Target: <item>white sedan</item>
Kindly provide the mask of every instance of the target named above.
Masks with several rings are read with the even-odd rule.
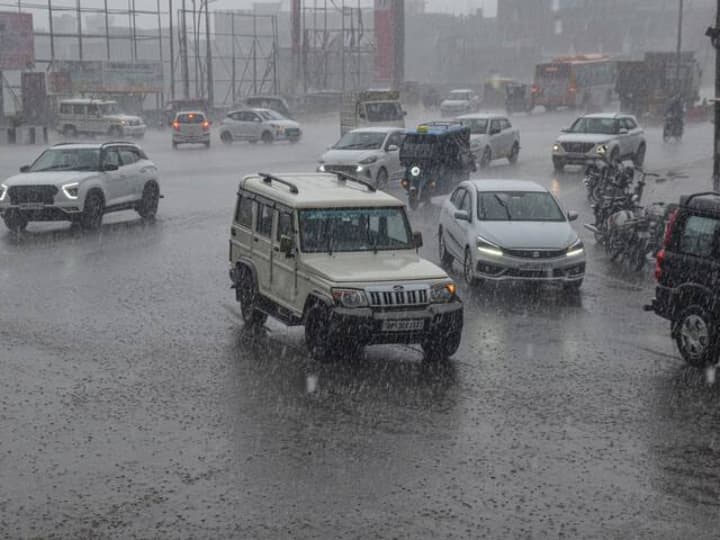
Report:
[[[534,182],[514,180],[464,180],[442,205],[438,235],[439,256],[443,265],[450,266],[455,259],[463,265],[463,276],[470,286],[486,281],[524,281],[561,283],[567,289],[576,290],[580,288],[585,274],[585,254],[583,244],[569,222],[577,219],[577,213],[563,211],[554,196],[545,188]]]

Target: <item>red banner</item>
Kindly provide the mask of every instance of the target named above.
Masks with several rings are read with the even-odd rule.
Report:
[[[394,12],[392,4],[393,0],[375,0],[374,5],[374,24],[375,46],[376,44],[374,67],[376,81],[392,81],[395,67],[396,51],[395,35]]]
[[[0,70],[22,70],[34,65],[34,46],[32,13],[0,12]]]

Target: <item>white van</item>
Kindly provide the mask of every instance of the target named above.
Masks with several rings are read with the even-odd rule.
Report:
[[[79,134],[106,135],[117,137],[124,137],[131,136],[137,138],[142,138],[146,130],[146,125],[140,117],[122,114],[117,101],[92,99],[68,99],[60,101],[58,110],[57,123],[57,130],[67,137],[73,137]]]

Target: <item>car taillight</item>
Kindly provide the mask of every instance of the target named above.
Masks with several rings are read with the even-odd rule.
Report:
[[[172,124],[173,128],[177,131],[181,130],[180,129],[180,123],[176,121],[175,120]]]
[[[679,210],[676,208],[670,212],[666,223],[663,241],[663,247],[668,247],[671,240],[674,226],[676,222],[678,216]]]
[[[656,255],[655,276],[656,280],[660,282],[663,272],[663,267],[665,256],[665,250],[663,247]]]

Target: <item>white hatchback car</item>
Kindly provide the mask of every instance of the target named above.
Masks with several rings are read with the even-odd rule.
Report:
[[[271,109],[249,108],[229,112],[222,120],[219,133],[221,141],[226,144],[230,144],[235,141],[247,141],[253,143],[261,141],[267,145],[276,141],[286,140],[292,143],[298,142],[303,137],[299,122],[288,119]]]
[[[563,211],[554,196],[545,188],[534,182],[514,180],[483,180],[462,181],[442,206],[438,234],[439,257],[444,266],[450,266],[455,259],[463,264],[463,275],[468,285],[475,285],[483,281],[514,281],[557,282],[572,290],[580,289],[584,276],[586,259],[583,244],[569,222],[577,219],[577,213]]]
[[[176,149],[181,144],[204,144],[206,148],[210,148],[210,127],[211,123],[203,111],[182,111],[177,113],[172,123],[173,130],[172,135],[172,148]]]
[[[399,180],[403,172],[399,157],[399,149],[405,137],[405,130],[394,127],[373,127],[358,129],[348,132],[322,155],[319,161],[318,172],[338,171],[354,175],[365,176],[381,188],[385,186],[389,180]]]
[[[515,164],[518,159],[520,148],[520,134],[518,129],[513,127],[507,116],[489,113],[476,113],[457,117],[456,120],[471,129],[471,149],[476,157],[480,168],[487,167],[491,161],[496,159],[507,158],[510,164]]]

